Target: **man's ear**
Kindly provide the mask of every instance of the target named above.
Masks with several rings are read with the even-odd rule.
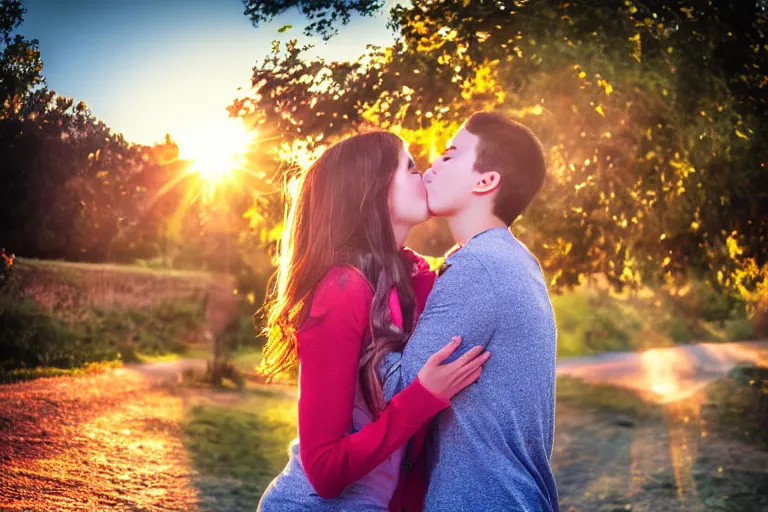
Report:
[[[475,187],[473,188],[473,192],[481,193],[485,193],[490,192],[497,189],[500,185],[501,177],[499,173],[495,171],[486,171],[481,174],[479,179],[476,183]]]

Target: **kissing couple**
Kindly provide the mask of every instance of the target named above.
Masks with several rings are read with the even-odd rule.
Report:
[[[545,180],[546,166],[542,146],[529,129],[497,113],[477,112],[467,119],[444,151],[423,174],[417,168],[404,141],[392,133],[378,131],[351,136],[328,148],[301,176],[298,190],[289,206],[285,239],[280,246],[276,285],[268,309],[267,338],[262,365],[269,377],[299,365],[298,437],[291,445],[288,465],[270,484],[258,505],[261,512],[314,511],[483,511],[558,512],[558,497],[550,462],[554,435],[556,330],[551,302],[539,262],[508,228],[532,202]],[[434,215],[446,218],[456,243],[438,275],[423,258],[403,245],[411,229]]]

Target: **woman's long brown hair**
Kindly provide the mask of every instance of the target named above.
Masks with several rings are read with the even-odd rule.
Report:
[[[371,342],[366,344],[360,362],[361,387],[368,407],[376,417],[385,406],[378,369],[387,352],[402,350],[413,325],[414,295],[410,280],[411,264],[397,245],[392,228],[388,205],[389,189],[404,147],[401,138],[387,132],[371,132],[350,137],[328,148],[301,177],[297,192],[286,212],[286,228],[278,250],[279,264],[267,306],[267,341],[263,352],[262,369],[269,380],[299,363],[296,332],[308,315],[313,290],[335,264],[346,263],[357,267],[374,287],[370,318]],[[403,314],[403,331],[394,326],[389,309],[389,296],[393,286],[397,289]]]

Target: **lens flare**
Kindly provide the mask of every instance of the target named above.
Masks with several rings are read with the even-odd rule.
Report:
[[[253,133],[248,132],[240,119],[232,118],[222,118],[219,122],[208,123],[182,133],[177,137],[180,151],[180,158],[191,161],[189,171],[197,173],[208,187],[214,187],[242,165],[240,161],[246,152],[253,137]]]

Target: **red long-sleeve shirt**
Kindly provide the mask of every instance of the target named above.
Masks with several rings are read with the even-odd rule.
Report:
[[[301,459],[309,481],[321,497],[330,498],[339,495],[344,488],[366,475],[418,432],[441,410],[449,406],[450,402],[434,396],[417,379],[394,398],[376,420],[350,435],[359,362],[368,329],[373,290],[370,284],[358,270],[350,266],[338,265],[330,270],[317,287],[313,297],[309,317],[297,334],[298,347],[301,366],[299,384],[299,431]],[[409,494],[426,492],[421,484],[409,490]]]

